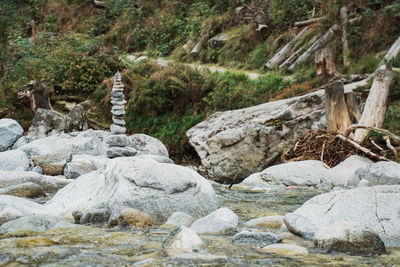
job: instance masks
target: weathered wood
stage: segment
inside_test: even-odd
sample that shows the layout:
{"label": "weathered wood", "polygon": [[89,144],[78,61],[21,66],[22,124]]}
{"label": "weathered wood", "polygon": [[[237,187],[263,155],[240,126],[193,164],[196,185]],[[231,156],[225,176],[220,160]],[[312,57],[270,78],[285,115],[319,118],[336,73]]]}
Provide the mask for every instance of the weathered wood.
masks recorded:
{"label": "weathered wood", "polygon": [[399,143],[400,143],[400,137],[399,137],[387,130],[375,127],[371,127],[358,124],[355,124],[345,129],[344,134],[345,137],[347,137],[351,134],[350,133],[357,129],[365,129],[371,131],[375,131],[377,132],[385,135],[388,136],[394,140],[394,142]]}
{"label": "weathered wood", "polygon": [[26,96],[29,100],[33,118],[39,108],[47,109],[51,109],[52,111],[52,107],[50,101],[50,90],[49,86],[45,83],[35,81],[31,81],[27,86],[26,84],[25,90],[21,92],[18,93],[18,98],[23,100]]}
{"label": "weathered wood", "polygon": [[106,4],[106,1],[102,1],[94,0],[94,3],[95,7],[102,8],[104,8]]}
{"label": "weathered wood", "polygon": [[197,42],[195,46],[193,48],[191,52],[191,54],[195,54],[194,55],[199,53],[202,48],[204,44],[204,42],[200,41],[198,42]]}
{"label": "weathered wood", "polygon": [[348,67],[350,64],[349,58],[350,54],[350,51],[348,43],[347,32],[347,26],[349,21],[348,18],[348,11],[347,7],[342,7],[340,10],[341,19],[342,41],[343,59],[343,63],[345,67]]}
{"label": "weathered wood", "polygon": [[370,150],[364,147],[350,139],[340,134],[339,133],[336,137],[346,142],[347,142],[357,149],[372,157],[382,161],[392,161],[382,156],[378,155],[374,153]]}
{"label": "weathered wood", "polygon": [[[384,69],[386,70],[378,70],[376,74],[366,102],[364,110],[360,119],[358,123],[365,126],[376,127],[380,128],[383,124],[386,112],[389,93],[390,89],[393,85],[394,77],[393,72],[390,70]],[[354,140],[360,144],[368,134],[368,130],[361,129],[357,129],[355,132]]]}
{"label": "weathered wood", "polygon": [[393,44],[389,50],[385,55],[380,64],[381,65],[382,65],[387,62],[388,62],[392,59],[397,57],[400,53],[400,35],[395,42]]}
{"label": "weathered wood", "polygon": [[292,49],[296,42],[301,38],[308,32],[310,28],[306,27],[297,34],[295,38],[288,43],[281,49],[265,64],[265,68],[269,69],[273,69],[274,68],[284,61],[287,56],[287,55]]}
{"label": "weathered wood", "polygon": [[[288,67],[294,63],[298,58],[303,51],[307,48],[307,44],[304,44],[302,47],[297,50],[289,57],[279,66],[279,70],[280,69],[284,67]],[[311,41],[311,43],[312,43],[316,41],[318,37],[316,36],[315,35]]]}
{"label": "weathered wood", "polygon": [[295,26],[297,27],[306,26],[319,22],[325,19],[325,15],[324,17],[321,17],[307,20],[303,21],[295,22]]}
{"label": "weathered wood", "polygon": [[328,85],[325,89],[325,101],[326,119],[327,127],[328,131],[331,131],[343,133],[345,129],[351,125],[350,118],[345,100],[343,82],[335,82]]}
{"label": "weathered wood", "polygon": [[289,70],[294,70],[299,64],[303,62],[317,50],[322,48],[330,41],[334,34],[339,28],[340,27],[336,24],[333,26],[321,37],[298,58],[289,68]]}
{"label": "weathered wood", "polygon": [[268,34],[269,30],[268,26],[264,24],[260,24],[256,30],[256,32],[262,36],[264,36]]}
{"label": "weathered wood", "polygon": [[349,93],[345,93],[345,99],[348,111],[350,118],[352,124],[357,124],[361,117],[362,113],[361,114],[360,104],[360,100],[356,95],[354,92],[347,92]]}
{"label": "weathered wood", "polygon": [[321,49],[316,51],[315,54],[315,59],[316,75],[322,77],[326,80],[327,80],[335,76],[339,76],[337,71],[335,67],[333,53],[331,49],[329,48],[323,48]]}

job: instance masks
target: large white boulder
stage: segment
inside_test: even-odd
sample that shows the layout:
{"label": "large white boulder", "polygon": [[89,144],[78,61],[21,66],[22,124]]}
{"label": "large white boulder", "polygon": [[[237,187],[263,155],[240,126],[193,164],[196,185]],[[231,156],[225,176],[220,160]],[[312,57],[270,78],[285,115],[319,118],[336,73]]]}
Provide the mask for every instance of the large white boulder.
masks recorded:
{"label": "large white boulder", "polygon": [[394,185],[386,186],[385,185],[370,187],[363,187],[346,190],[334,191],[316,196],[306,202],[294,212],[286,215],[284,220],[287,227],[291,232],[307,238],[314,238],[315,233],[322,227],[325,227],[337,221],[354,221],[359,222],[373,230],[385,241],[386,245],[391,244],[400,244],[400,215],[400,185]]}
{"label": "large white boulder", "polygon": [[116,218],[120,215],[122,209],[129,207],[148,213],[155,224],[162,224],[174,211],[182,211],[198,218],[218,209],[219,201],[210,183],[196,172],[188,168],[172,164],[160,163],[149,158],[131,157],[122,157],[109,160],[104,172],[96,171],[79,177],[57,193],[46,205],[57,213],[71,220],[73,212],[78,211],[84,217],[87,212],[94,209],[108,211],[111,219]]}
{"label": "large white boulder", "polygon": [[276,161],[284,150],[295,140],[296,135],[310,128],[316,128],[324,124],[324,95],[322,90],[313,93],[284,100],[271,102],[248,108],[215,113],[211,117],[188,130],[187,135],[190,144],[194,147],[200,158],[202,163],[211,175],[221,182],[231,182],[234,178],[239,181],[253,173],[259,172]]}
{"label": "large white boulder", "polygon": [[49,176],[39,174],[35,172],[29,171],[0,171],[0,188],[3,188],[13,186],[30,182],[30,183],[34,183],[40,186],[44,192],[54,192],[65,186],[71,182],[66,179]]}
{"label": "large white boulder", "polygon": [[393,162],[388,162],[382,161],[376,163],[370,164],[358,169],[350,179],[349,178],[348,185],[351,186],[357,186],[361,180],[368,181],[368,186],[379,185],[389,185],[400,184],[400,164]]}
{"label": "large white boulder", "polygon": [[328,181],[328,170],[323,165],[321,161],[311,160],[291,162],[272,166],[267,168],[261,172],[252,174],[236,186],[242,188],[255,189],[264,187],[269,188],[272,186],[317,186]]}
{"label": "large white boulder", "polygon": [[349,180],[359,168],[367,166],[373,162],[369,159],[358,155],[352,155],[346,159],[338,165],[329,170],[329,177],[332,182],[334,186],[342,187],[346,187],[348,184]]}
{"label": "large white boulder", "polygon": [[97,156],[82,154],[73,155],[71,161],[66,164],[63,170],[64,175],[69,179],[75,179],[80,176],[91,172],[97,170],[104,170],[109,159],[104,156]]}
{"label": "large white boulder", "polygon": [[17,140],[19,138],[23,135],[23,129],[19,124],[18,122],[12,119],[11,119],[3,118],[5,119],[0,119],[0,152],[8,149],[12,147],[12,146]]}
{"label": "large white boulder", "polygon": [[358,222],[352,221],[338,221],[330,225],[319,229],[315,235],[315,244],[317,247],[325,249],[329,251],[336,251],[354,254],[381,254],[386,252],[385,244],[377,234],[371,229]]}
{"label": "large white boulder", "polygon": [[22,151],[18,150],[10,150],[8,151],[0,152],[0,171],[11,171],[16,170],[25,171],[29,169],[30,167],[30,162],[28,157],[26,153]]}

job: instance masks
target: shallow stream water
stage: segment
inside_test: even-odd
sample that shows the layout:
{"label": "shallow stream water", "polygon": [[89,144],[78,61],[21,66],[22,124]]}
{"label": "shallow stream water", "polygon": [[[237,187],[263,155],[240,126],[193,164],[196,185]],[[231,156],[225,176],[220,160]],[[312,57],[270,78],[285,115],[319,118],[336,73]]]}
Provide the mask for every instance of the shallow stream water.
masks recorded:
{"label": "shallow stream water", "polygon": [[[145,266],[290,266],[400,266],[400,248],[388,248],[388,254],[379,256],[352,256],[342,253],[328,253],[314,248],[313,242],[291,235],[283,239],[283,243],[293,243],[307,248],[310,254],[306,256],[292,256],[288,254],[267,254],[249,246],[231,244],[233,234],[219,235],[201,235],[202,240],[208,244],[207,253],[195,253],[176,258],[167,257],[163,251],[162,242],[172,229],[151,228],[145,229],[111,228],[113,229],[84,226],[72,227],[74,228],[56,229],[37,234],[27,233],[21,233],[21,237],[15,237],[0,240],[0,266]],[[272,189],[268,192],[251,192],[244,190],[230,190],[224,185],[213,185],[221,200],[221,205],[231,208],[239,217],[239,228],[243,228],[246,221],[258,217],[292,212],[310,198],[321,193],[315,189],[303,188]],[[278,231],[264,228],[263,231]]]}

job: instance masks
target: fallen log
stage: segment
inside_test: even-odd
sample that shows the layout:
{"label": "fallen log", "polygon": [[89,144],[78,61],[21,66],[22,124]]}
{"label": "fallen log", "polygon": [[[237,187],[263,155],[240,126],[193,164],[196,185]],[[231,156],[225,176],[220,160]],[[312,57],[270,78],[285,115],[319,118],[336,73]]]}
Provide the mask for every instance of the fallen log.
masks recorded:
{"label": "fallen log", "polygon": [[[386,69],[384,70],[378,70],[376,74],[369,94],[366,102],[364,110],[360,119],[358,123],[365,126],[374,127],[381,127],[383,124],[387,107],[388,98],[390,89],[392,87],[394,80],[394,76],[391,70]],[[354,136],[354,140],[360,144],[368,134],[368,130],[360,129],[356,129]]]}
{"label": "fallen log", "polygon": [[330,40],[333,36],[335,32],[339,29],[339,26],[336,24],[333,26],[321,37],[310,47],[289,67],[289,70],[294,70],[299,64],[303,62],[316,51],[319,49],[323,48]]}
{"label": "fallen log", "polygon": [[387,62],[388,62],[393,59],[398,57],[397,56],[400,54],[400,35],[395,42],[393,44],[380,63],[380,65],[382,65]]}
{"label": "fallen log", "polygon": [[303,21],[295,22],[295,26],[298,27],[307,26],[321,21],[325,19],[326,17],[324,16],[322,17],[316,18]]}
{"label": "fallen log", "polygon": [[273,69],[274,68],[284,61],[287,56],[287,55],[291,50],[297,41],[307,33],[310,29],[309,27],[306,27],[297,34],[295,38],[288,43],[281,49],[265,64],[265,68],[269,69]]}

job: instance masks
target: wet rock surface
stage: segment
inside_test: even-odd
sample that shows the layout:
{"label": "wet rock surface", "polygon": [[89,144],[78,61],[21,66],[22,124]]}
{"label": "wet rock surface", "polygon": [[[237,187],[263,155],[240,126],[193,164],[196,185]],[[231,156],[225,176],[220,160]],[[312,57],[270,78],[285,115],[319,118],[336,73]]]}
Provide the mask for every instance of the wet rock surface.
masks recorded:
{"label": "wet rock surface", "polygon": [[12,147],[12,146],[23,134],[23,129],[19,124],[18,122],[12,119],[4,118],[0,120],[0,152],[5,151]]}

